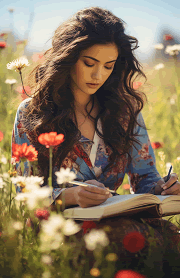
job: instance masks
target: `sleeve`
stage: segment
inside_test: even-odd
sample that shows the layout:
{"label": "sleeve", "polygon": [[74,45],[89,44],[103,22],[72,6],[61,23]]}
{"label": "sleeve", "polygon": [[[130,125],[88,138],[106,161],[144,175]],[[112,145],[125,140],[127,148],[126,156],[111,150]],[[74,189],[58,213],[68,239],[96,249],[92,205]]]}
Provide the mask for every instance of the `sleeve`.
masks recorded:
{"label": "sleeve", "polygon": [[[16,114],[13,128],[12,132],[11,143],[11,158],[12,156],[12,146],[13,142],[15,144],[22,145],[23,143],[27,143],[28,146],[31,145],[26,133],[24,132],[22,122],[21,123],[22,115],[22,108],[23,108],[27,107],[29,98],[28,98],[23,101],[22,101],[17,110]],[[24,172],[22,175],[21,164],[21,160],[15,164],[14,169],[17,173],[18,176],[28,176],[28,161],[24,162]],[[56,198],[61,194],[64,189],[58,188],[53,188],[52,196],[53,202],[50,203],[50,205],[53,204],[54,206]],[[16,193],[20,193],[22,192],[22,188],[16,184],[13,185],[15,185]],[[49,196],[49,199],[51,199],[51,196]],[[48,185],[45,186],[49,187]]]}
{"label": "sleeve", "polygon": [[[148,193],[155,194],[155,188],[157,181],[162,178],[161,177],[156,168],[155,162],[155,157],[147,131],[147,130],[137,125],[135,129],[137,133],[137,137],[136,137],[141,145],[137,143],[135,143],[131,150],[130,154],[132,158],[131,162],[128,166],[126,170],[126,172],[128,175],[130,186],[132,191],[137,194]],[[141,125],[145,127],[144,121],[141,113],[139,113],[137,120]]]}

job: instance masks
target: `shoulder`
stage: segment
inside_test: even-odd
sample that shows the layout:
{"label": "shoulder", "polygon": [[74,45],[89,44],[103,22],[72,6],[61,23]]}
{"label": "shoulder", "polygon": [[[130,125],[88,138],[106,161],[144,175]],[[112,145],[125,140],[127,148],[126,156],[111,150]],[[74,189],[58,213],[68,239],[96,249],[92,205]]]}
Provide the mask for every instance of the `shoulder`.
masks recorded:
{"label": "shoulder", "polygon": [[26,98],[28,99],[23,100],[19,105],[17,109],[17,114],[16,112],[17,118],[21,113],[22,115],[23,110],[28,106],[31,100],[31,98]]}

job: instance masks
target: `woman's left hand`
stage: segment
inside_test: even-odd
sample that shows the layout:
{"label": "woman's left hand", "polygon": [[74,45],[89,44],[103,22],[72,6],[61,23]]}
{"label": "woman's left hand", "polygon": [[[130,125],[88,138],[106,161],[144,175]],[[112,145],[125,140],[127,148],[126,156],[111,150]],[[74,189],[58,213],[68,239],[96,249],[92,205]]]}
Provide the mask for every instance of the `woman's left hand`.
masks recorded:
{"label": "woman's left hand", "polygon": [[[180,195],[180,182],[178,180],[178,175],[176,173],[172,173],[170,176],[170,178],[166,183],[167,176],[163,177],[162,179],[157,182],[157,188],[158,188],[157,190],[161,188],[163,188],[160,190],[159,190],[158,194],[165,195]],[[160,191],[162,190],[162,192]]]}

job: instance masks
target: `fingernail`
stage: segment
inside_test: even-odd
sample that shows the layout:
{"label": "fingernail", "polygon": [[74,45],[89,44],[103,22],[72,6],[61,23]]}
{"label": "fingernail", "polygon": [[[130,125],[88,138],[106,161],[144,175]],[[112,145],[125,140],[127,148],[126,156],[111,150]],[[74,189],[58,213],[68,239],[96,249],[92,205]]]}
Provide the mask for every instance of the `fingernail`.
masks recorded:
{"label": "fingernail", "polygon": [[165,186],[161,188],[165,189],[163,190],[167,189],[167,186]]}

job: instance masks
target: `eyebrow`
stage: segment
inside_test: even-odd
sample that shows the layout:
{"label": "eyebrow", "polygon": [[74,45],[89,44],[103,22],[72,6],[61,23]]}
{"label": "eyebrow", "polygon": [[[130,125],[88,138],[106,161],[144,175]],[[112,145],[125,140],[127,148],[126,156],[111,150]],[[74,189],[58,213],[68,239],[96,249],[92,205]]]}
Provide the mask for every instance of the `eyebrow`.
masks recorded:
{"label": "eyebrow", "polygon": [[[85,57],[89,58],[98,62],[100,62],[100,61],[92,57],[88,56],[82,56]],[[115,61],[117,60],[113,60],[111,61],[105,63],[110,63]]]}

